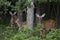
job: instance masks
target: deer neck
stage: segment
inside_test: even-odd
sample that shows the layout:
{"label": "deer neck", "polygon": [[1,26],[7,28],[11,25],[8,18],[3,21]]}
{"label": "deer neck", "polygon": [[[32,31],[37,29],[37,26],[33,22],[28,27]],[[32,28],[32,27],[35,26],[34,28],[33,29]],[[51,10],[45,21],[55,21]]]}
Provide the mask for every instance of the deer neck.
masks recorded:
{"label": "deer neck", "polygon": [[39,22],[41,25],[42,21],[42,18],[39,18]]}

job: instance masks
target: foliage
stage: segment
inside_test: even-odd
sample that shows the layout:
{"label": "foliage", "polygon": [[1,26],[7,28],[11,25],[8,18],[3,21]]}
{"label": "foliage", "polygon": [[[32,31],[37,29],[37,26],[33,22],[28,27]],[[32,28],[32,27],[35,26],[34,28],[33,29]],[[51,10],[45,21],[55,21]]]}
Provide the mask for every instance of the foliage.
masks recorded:
{"label": "foliage", "polygon": [[12,9],[16,10],[25,8],[25,6],[26,0],[18,0],[15,5],[16,6],[12,5],[12,7],[11,5]]}
{"label": "foliage", "polygon": [[50,32],[46,35],[46,39],[49,40],[60,40],[60,29],[55,29],[57,30],[54,30]]}
{"label": "foliage", "polygon": [[0,0],[0,6],[2,5],[6,6],[4,5],[9,6],[10,6],[11,2],[10,2],[6,0]]}
{"label": "foliage", "polygon": [[41,3],[46,2],[60,2],[60,0],[35,0],[35,2]]}
{"label": "foliage", "polygon": [[[26,6],[31,7],[32,5],[31,4],[31,0],[13,0],[17,2],[13,2],[16,4],[15,5],[11,5],[12,1],[2,0],[0,0],[0,6],[2,6],[3,5],[5,13],[8,9],[8,7],[10,7],[15,10],[22,9],[24,9],[28,7]],[[59,2],[60,0],[34,0],[34,2],[42,3],[45,2],[49,1],[50,2],[54,1],[55,2]]]}
{"label": "foliage", "polygon": [[[8,1],[6,0],[0,0],[0,14],[2,12],[3,13],[3,11],[6,12],[4,14],[6,14],[8,10],[8,7],[10,7],[11,6],[11,2]],[[3,9],[3,10],[2,9]]]}
{"label": "foliage", "polygon": [[4,25],[0,25],[0,39],[3,40],[10,40],[10,38],[14,36],[18,31],[17,32],[17,28],[11,27]]}
{"label": "foliage", "polygon": [[48,33],[47,32],[45,38],[41,38],[40,33],[40,25],[36,25],[38,26],[34,28],[34,30],[29,29],[29,27],[25,26],[23,26],[25,27],[21,29],[23,30],[18,30],[18,28],[14,27],[4,26],[6,25],[0,25],[0,39],[3,40],[60,40],[60,28],[58,29],[54,29]]}
{"label": "foliage", "polygon": [[31,0],[19,0],[17,1],[15,6],[12,6],[13,8],[18,9],[23,9],[27,8],[28,5],[30,8],[31,4]]}

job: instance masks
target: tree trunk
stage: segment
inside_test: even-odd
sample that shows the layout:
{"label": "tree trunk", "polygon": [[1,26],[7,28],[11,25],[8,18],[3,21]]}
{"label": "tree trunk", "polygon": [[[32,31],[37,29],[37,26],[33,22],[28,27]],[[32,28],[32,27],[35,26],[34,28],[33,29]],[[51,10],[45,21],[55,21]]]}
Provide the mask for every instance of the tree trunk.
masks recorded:
{"label": "tree trunk", "polygon": [[[38,8],[37,6],[36,14],[40,14],[39,6]],[[36,23],[39,23],[39,20],[36,16]]]}
{"label": "tree trunk", "polygon": [[[23,13],[22,13],[22,10],[20,9],[18,10],[18,14],[17,15],[18,15],[18,21],[19,21],[19,23],[17,22],[17,24],[19,28],[19,30],[21,29],[22,26],[22,15]],[[19,24],[20,23],[20,24]]]}
{"label": "tree trunk", "polygon": [[19,9],[18,12],[18,14],[17,14],[20,22],[22,22],[22,14],[23,14],[21,9]]}
{"label": "tree trunk", "polygon": [[33,29],[33,25],[34,17],[34,8],[32,2],[31,5],[32,3],[31,7],[27,7],[27,26],[32,29]]}
{"label": "tree trunk", "polygon": [[59,25],[59,5],[57,3],[57,18],[56,16],[57,22],[57,28]]}
{"label": "tree trunk", "polygon": [[56,25],[58,28],[59,24],[59,5],[57,3],[57,9],[56,20]]}
{"label": "tree trunk", "polygon": [[33,24],[34,16],[34,11],[33,10],[35,9],[31,8],[27,8],[27,25],[31,28],[33,28]]}

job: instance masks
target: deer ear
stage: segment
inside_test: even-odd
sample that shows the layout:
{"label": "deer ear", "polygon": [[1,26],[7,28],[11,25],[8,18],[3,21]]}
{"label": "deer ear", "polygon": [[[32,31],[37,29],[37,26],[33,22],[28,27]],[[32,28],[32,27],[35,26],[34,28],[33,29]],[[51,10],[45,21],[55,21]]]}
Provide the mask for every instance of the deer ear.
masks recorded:
{"label": "deer ear", "polygon": [[13,15],[17,14],[16,13],[15,11]]}
{"label": "deer ear", "polygon": [[39,14],[36,14],[36,17],[40,17]]}
{"label": "deer ear", "polygon": [[11,16],[12,14],[12,12],[8,12],[10,13]]}
{"label": "deer ear", "polygon": [[44,15],[43,13],[41,17],[44,17],[45,16],[45,12]]}

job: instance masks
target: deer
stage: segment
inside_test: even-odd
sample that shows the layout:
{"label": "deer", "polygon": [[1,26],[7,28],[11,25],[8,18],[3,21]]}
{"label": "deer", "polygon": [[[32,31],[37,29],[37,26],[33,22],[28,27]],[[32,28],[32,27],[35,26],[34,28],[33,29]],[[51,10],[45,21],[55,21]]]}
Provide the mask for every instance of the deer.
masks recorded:
{"label": "deer", "polygon": [[36,17],[39,18],[39,22],[41,25],[41,32],[42,30],[41,34],[45,34],[45,32],[53,29],[56,27],[56,20],[51,19],[47,20],[42,20],[42,19],[46,14],[45,13],[40,16],[39,14],[36,14]]}
{"label": "deer", "polygon": [[11,18],[10,22],[11,26],[16,26],[16,24],[19,28],[20,31],[21,27],[22,29],[25,24],[26,26],[26,22],[20,22],[18,17],[16,16],[16,12],[12,13],[13,12],[9,12],[11,16]]}

